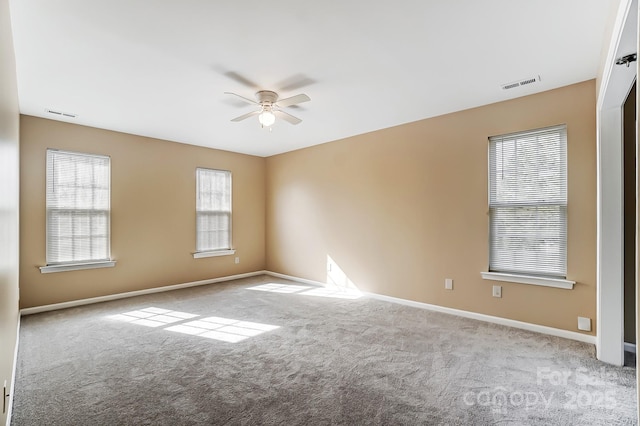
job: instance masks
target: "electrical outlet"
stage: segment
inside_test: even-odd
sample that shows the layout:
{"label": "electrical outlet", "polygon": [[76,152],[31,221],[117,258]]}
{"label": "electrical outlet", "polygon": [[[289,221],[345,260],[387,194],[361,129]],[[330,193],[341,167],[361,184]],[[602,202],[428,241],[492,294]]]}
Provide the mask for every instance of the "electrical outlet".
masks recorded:
{"label": "electrical outlet", "polygon": [[239,264],[240,263],[240,259],[239,257],[235,257],[235,264]]}
{"label": "electrical outlet", "polygon": [[492,293],[493,297],[500,298],[502,297],[502,287],[494,284]]}
{"label": "electrical outlet", "polygon": [[585,331],[591,331],[591,320],[590,318],[582,317],[578,317],[578,330]]}
{"label": "electrical outlet", "polygon": [[449,290],[453,290],[453,279],[446,278],[445,281],[445,289]]}

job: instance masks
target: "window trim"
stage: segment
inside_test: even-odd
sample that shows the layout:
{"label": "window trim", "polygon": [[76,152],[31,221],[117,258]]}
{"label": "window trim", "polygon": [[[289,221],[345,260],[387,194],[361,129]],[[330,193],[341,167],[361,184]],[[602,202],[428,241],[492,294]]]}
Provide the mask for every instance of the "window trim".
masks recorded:
{"label": "window trim", "polygon": [[78,270],[93,269],[113,267],[116,265],[116,261],[112,260],[107,261],[90,262],[82,263],[77,263],[55,264],[39,267],[41,273],[52,273],[70,271]]}
{"label": "window trim", "polygon": [[538,276],[534,276],[514,273],[492,272],[481,272],[481,275],[484,280],[500,281],[541,286],[549,287],[572,290],[576,282],[574,281],[558,278],[553,278]]}
{"label": "window trim", "polygon": [[[63,150],[52,148],[46,148],[45,188],[45,209],[46,213],[45,224],[45,251],[46,265],[39,268],[41,273],[52,273],[79,270],[115,267],[116,261],[111,258],[111,191],[112,187],[111,183],[111,156],[102,154],[94,154],[83,152]],[[51,152],[89,157],[94,157],[107,158],[109,161],[109,204],[107,212],[107,251],[108,257],[103,259],[88,259],[75,261],[61,262],[49,262],[49,226],[50,214],[48,206],[48,185],[49,187],[48,176],[49,172],[48,167],[48,160],[50,151]]]}
{"label": "window trim", "polygon": [[564,207],[564,248],[565,276],[550,275],[542,273],[538,275],[534,273],[524,271],[520,272],[516,271],[494,270],[490,269],[491,263],[492,239],[492,220],[490,212],[488,226],[489,230],[488,239],[488,255],[487,272],[481,272],[482,278],[486,280],[502,281],[566,289],[572,289],[576,282],[567,279],[568,265],[568,223],[568,161],[567,157],[568,145],[568,133],[566,124],[559,124],[551,126],[521,131],[500,135],[492,136],[488,138],[489,142],[488,181],[488,204],[489,212],[496,207],[507,207],[517,205],[515,204],[505,203],[501,204],[497,203],[491,204],[492,194],[492,189],[491,185],[492,181],[491,154],[491,140],[495,138],[508,138],[552,131],[557,129],[564,132],[564,138],[565,176],[564,181],[565,185],[565,200],[564,204],[537,202],[520,204],[520,205],[541,206],[548,205]]}
{"label": "window trim", "polygon": [[[196,249],[192,254],[194,259],[211,257],[226,256],[235,254],[236,251],[233,245],[233,173],[229,170],[219,169],[204,167],[196,167],[195,179],[196,183],[195,187],[196,193],[196,223],[195,236],[196,240],[195,243]],[[229,206],[228,217],[229,215],[229,247],[225,248],[215,249],[197,250],[198,242],[198,199],[199,195],[198,174],[199,170],[211,171],[228,173],[230,181]]]}
{"label": "window trim", "polygon": [[236,253],[236,249],[221,249],[223,250],[201,251],[192,253],[194,259],[195,258],[199,258],[214,257],[232,255]]}

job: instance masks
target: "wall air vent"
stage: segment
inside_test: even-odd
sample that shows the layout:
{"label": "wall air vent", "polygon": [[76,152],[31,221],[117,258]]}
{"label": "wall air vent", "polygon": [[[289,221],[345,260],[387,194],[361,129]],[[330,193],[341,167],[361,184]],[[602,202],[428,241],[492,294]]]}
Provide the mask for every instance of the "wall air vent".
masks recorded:
{"label": "wall air vent", "polygon": [[538,76],[525,79],[509,83],[503,84],[501,86],[502,89],[505,90],[511,89],[540,82],[541,80],[539,74]]}
{"label": "wall air vent", "polygon": [[521,86],[520,85],[519,81],[518,83],[513,83],[507,84],[502,86],[503,89],[509,89],[517,87]]}
{"label": "wall air vent", "polygon": [[77,114],[68,113],[50,109],[45,109],[45,111],[46,113],[56,115],[60,117],[72,118],[76,118],[77,116]]}

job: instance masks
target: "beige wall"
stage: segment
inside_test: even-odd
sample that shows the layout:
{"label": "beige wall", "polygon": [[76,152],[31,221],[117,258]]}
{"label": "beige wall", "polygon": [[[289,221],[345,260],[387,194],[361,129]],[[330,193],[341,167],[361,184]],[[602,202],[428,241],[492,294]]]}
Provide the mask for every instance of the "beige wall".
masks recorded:
{"label": "beige wall", "polygon": [[[273,271],[325,282],[327,258],[331,257],[355,285],[365,291],[570,330],[577,331],[577,316],[592,318],[592,330],[596,329],[596,155],[595,86],[594,80],[555,90],[425,120],[276,156],[267,158],[267,268]],[[566,122],[568,133],[568,278],[578,282],[573,291],[503,282],[503,298],[491,297],[491,286],[498,283],[481,279],[480,272],[487,270],[488,249],[487,184],[487,140],[489,136],[554,125]],[[454,279],[454,291],[444,290],[444,278]]]}
{"label": "beige wall", "polygon": [[[0,391],[5,382],[10,387],[12,377],[18,319],[18,254],[19,250],[18,229],[19,141],[19,116],[16,73],[8,0],[0,0]],[[0,424],[6,424],[7,413],[0,411]]]}
{"label": "beige wall", "polygon": [[[20,228],[21,248],[20,271],[20,304],[22,308],[226,276],[265,269],[264,211],[265,207],[265,162],[262,158],[130,135],[28,116],[21,116],[21,147]],[[112,256],[118,263],[112,268],[41,274],[38,267],[45,265],[45,158],[47,147],[111,156],[112,188],[111,238]],[[240,264],[234,264],[234,256],[193,259],[192,254],[195,248],[195,167],[204,167],[231,170],[233,179],[233,245],[240,260]]]}

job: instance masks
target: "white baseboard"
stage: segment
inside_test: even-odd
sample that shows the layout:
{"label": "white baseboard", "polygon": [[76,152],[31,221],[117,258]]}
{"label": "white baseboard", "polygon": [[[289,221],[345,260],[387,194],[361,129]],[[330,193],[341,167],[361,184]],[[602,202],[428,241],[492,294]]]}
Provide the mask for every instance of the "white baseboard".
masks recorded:
{"label": "white baseboard", "polygon": [[267,274],[267,271],[258,271],[254,272],[198,281],[179,284],[121,293],[65,302],[28,308],[20,309],[21,315],[29,315],[44,312],[97,303],[126,298],[143,295],[169,291],[227,281]]}
{"label": "white baseboard", "polygon": [[16,338],[14,351],[13,364],[11,378],[10,388],[9,392],[10,398],[8,402],[6,424],[6,426],[10,426],[11,422],[13,402],[14,398],[15,385],[17,368],[18,354],[19,339],[20,325],[20,315],[18,315],[17,322]]}
{"label": "white baseboard", "polygon": [[[576,332],[524,322],[493,316],[467,311],[461,310],[435,305],[373,293],[362,293],[366,296],[375,299],[443,313],[483,321],[544,334],[575,340],[595,345],[596,343],[596,337],[592,335],[588,335]],[[326,286],[325,283],[272,272],[266,271],[267,274],[276,277],[283,278],[303,283],[322,286]]]}
{"label": "white baseboard", "polygon": [[363,293],[367,296],[376,299],[405,305],[433,311],[472,319],[516,328],[578,341],[596,345],[596,337],[592,335],[587,335],[576,332],[530,323],[467,311],[419,302],[403,299],[372,293]]}
{"label": "white baseboard", "polygon": [[624,351],[636,354],[636,344],[635,344],[624,342]]}

